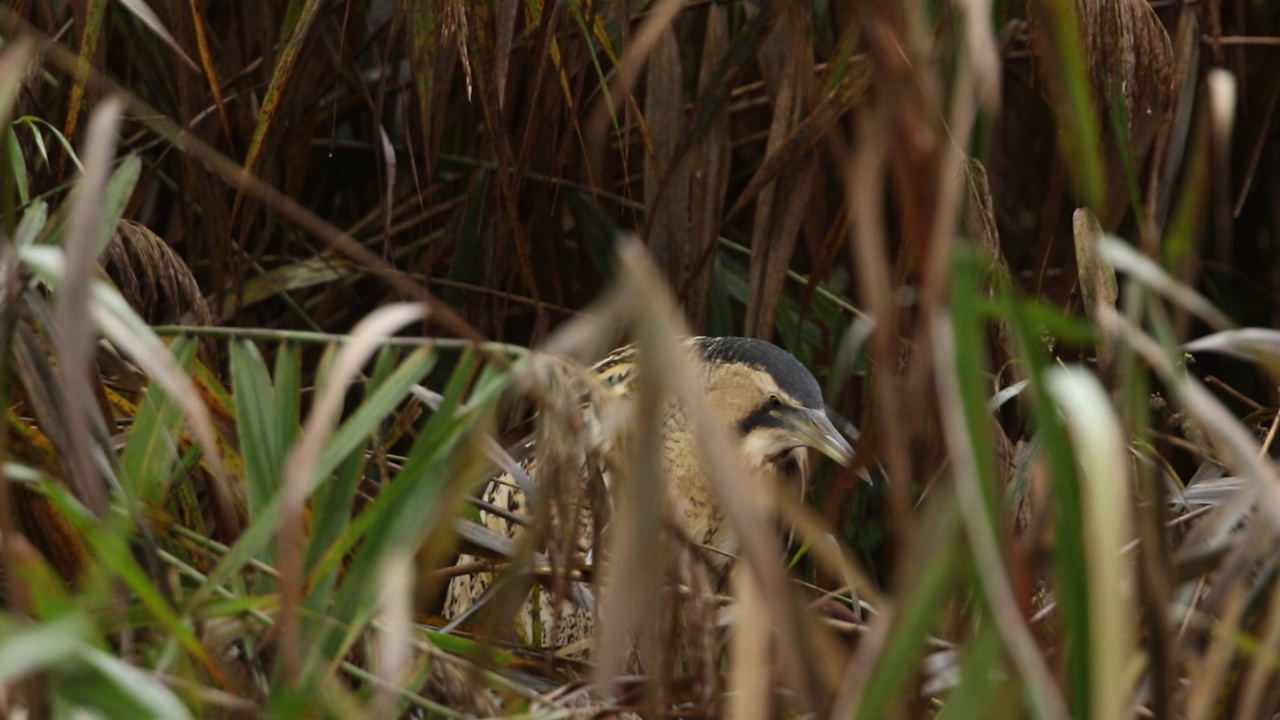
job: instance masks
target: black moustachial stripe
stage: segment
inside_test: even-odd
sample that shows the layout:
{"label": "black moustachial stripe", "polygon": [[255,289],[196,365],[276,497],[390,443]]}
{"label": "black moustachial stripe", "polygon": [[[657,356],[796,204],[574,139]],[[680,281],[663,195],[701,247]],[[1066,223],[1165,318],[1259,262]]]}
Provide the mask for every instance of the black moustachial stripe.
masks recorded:
{"label": "black moustachial stripe", "polygon": [[[807,408],[819,409],[824,407],[821,389],[812,374],[790,353],[770,343],[760,340],[737,337],[699,337],[693,342],[707,362],[741,363],[770,373],[779,388]],[[765,424],[770,416],[766,405],[744,419],[743,424],[760,415],[753,427]]]}
{"label": "black moustachial stripe", "polygon": [[764,404],[757,408],[740,421],[737,428],[740,435],[744,436],[756,429],[762,427],[780,427],[785,424],[775,413],[775,408],[768,404]]}

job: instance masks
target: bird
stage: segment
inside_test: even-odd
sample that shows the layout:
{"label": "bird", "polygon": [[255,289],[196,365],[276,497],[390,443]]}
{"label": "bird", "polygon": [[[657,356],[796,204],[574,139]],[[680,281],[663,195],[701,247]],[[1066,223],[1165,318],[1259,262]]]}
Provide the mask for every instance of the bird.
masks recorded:
{"label": "bird", "polygon": [[[821,389],[814,375],[789,352],[769,342],[748,337],[696,337],[683,340],[697,370],[701,401],[729,425],[742,465],[781,482],[794,482],[807,474],[810,447],[844,466],[852,461],[853,449],[827,415]],[[591,583],[581,575],[555,586],[534,582],[527,572],[523,585],[502,596],[504,574],[469,554],[461,554],[453,566],[463,571],[451,577],[441,611],[449,630],[476,621],[479,609],[497,597],[514,597],[520,604],[505,632],[526,647],[560,650],[563,657],[587,659],[596,616],[595,595]],[[470,528],[500,540],[520,541],[531,528],[532,493],[564,491],[553,486],[553,469],[576,475],[578,508],[566,514],[581,521],[569,553],[573,566],[592,571],[600,546],[592,530],[587,487],[595,476],[611,487],[609,462],[592,467],[598,456],[580,452],[575,461],[552,463],[534,440],[521,448],[522,461],[488,482],[477,501],[482,529]],[[723,569],[736,549],[736,541],[718,509],[708,473],[698,456],[698,439],[676,400],[664,404],[661,419],[662,466],[685,537],[706,551],[708,565]],[[641,351],[635,344],[616,349],[592,366],[586,375],[601,393],[582,392],[576,399],[588,433],[598,441],[610,435],[609,422],[625,424],[634,414],[611,412],[604,406],[634,404]],[[549,550],[547,554],[534,553],[534,564],[547,569],[557,564]]]}

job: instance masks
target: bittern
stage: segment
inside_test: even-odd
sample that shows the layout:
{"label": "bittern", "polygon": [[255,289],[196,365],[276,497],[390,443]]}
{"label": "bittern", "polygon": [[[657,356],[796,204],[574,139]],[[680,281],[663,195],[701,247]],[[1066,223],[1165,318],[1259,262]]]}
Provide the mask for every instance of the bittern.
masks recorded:
{"label": "bittern", "polygon": [[[782,483],[806,474],[809,447],[845,465],[851,460],[853,450],[826,415],[821,389],[813,375],[790,353],[768,342],[738,337],[694,337],[685,341],[699,370],[701,396],[714,415],[728,422],[743,464]],[[731,556],[737,545],[718,508],[708,472],[699,457],[696,433],[677,402],[666,403],[661,425],[662,469],[674,497],[686,537],[724,557]],[[583,646],[594,625],[594,596],[587,582],[572,582],[565,598],[543,593],[537,598],[526,598],[515,616],[514,631],[523,642],[544,647]],[[516,539],[524,534],[531,502],[509,472],[488,483],[478,504],[483,525],[501,535]],[[636,394],[638,348],[633,345],[617,349],[591,368],[592,377],[625,403]],[[470,619],[472,606],[494,594],[495,573],[487,569],[453,577],[442,612],[447,618]],[[593,566],[593,537],[588,533],[578,535],[578,565]],[[521,463],[535,489],[541,486],[537,448]],[[587,402],[582,408],[585,418],[600,431],[601,417]],[[579,470],[584,488],[593,474],[585,463]],[[457,564],[478,567],[474,558],[463,554]],[[709,557],[712,566],[723,567],[725,562]],[[607,487],[609,467],[600,468]]]}

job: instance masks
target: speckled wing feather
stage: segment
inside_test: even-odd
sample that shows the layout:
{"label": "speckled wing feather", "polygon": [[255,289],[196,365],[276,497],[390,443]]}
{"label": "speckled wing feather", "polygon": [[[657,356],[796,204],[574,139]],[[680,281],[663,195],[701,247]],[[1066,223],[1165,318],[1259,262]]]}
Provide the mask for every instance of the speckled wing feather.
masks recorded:
{"label": "speckled wing feather", "polygon": [[[530,646],[563,648],[566,655],[584,655],[594,626],[594,596],[588,582],[574,581],[567,583],[567,598],[553,595],[545,584],[523,580],[527,593],[514,617],[511,629],[519,641]],[[527,527],[511,518],[530,519],[530,500],[507,472],[491,480],[480,496],[484,503],[505,511],[507,515],[480,509],[481,523],[491,531],[518,542],[527,537]],[[524,588],[494,588],[495,582],[504,575],[511,582],[521,583],[517,573],[484,570],[452,578],[441,613],[452,620],[468,614],[475,604],[506,592],[524,594]],[[591,368],[591,374],[598,385],[619,397],[629,397],[632,393],[630,382],[634,372],[635,346],[626,346],[611,353]],[[592,565],[594,533],[589,508],[579,508],[576,553],[570,553],[575,565]],[[581,409],[588,429],[598,441],[607,431],[589,393],[583,393]],[[532,447],[520,466],[539,486],[537,447]],[[588,498],[586,459],[581,457],[581,498]],[[475,557],[463,554],[457,561],[459,565],[475,562]]]}

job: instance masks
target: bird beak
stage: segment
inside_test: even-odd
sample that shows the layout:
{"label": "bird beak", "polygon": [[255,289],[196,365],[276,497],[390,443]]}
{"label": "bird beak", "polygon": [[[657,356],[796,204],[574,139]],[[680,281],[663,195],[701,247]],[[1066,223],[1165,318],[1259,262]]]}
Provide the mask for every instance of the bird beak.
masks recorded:
{"label": "bird beak", "polygon": [[799,440],[846,467],[853,459],[853,449],[837,429],[822,409],[800,409],[792,413],[786,413],[789,428]]}

